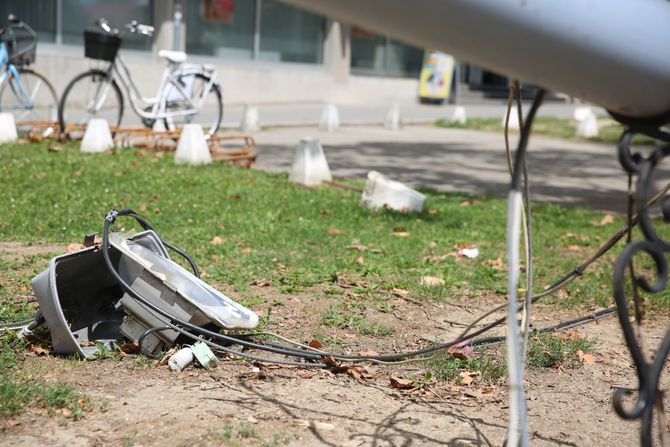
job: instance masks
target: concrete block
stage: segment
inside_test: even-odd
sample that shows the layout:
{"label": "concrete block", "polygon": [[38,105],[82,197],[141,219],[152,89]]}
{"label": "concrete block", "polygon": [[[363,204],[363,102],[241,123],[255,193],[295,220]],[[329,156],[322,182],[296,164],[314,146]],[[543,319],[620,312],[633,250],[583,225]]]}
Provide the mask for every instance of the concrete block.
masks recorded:
{"label": "concrete block", "polygon": [[322,147],[318,138],[312,137],[306,137],[301,139],[295,153],[289,177],[290,182],[306,186],[317,186],[325,181],[332,181],[332,176]]}
{"label": "concrete block", "polygon": [[109,126],[106,120],[101,118],[91,118],[88,123],[80,145],[80,151],[95,153],[105,152],[113,146],[113,142]]}
{"label": "concrete block", "polygon": [[186,124],[182,130],[175,155],[175,163],[185,163],[193,165],[208,164],[212,163],[212,159],[202,127],[198,124]]}

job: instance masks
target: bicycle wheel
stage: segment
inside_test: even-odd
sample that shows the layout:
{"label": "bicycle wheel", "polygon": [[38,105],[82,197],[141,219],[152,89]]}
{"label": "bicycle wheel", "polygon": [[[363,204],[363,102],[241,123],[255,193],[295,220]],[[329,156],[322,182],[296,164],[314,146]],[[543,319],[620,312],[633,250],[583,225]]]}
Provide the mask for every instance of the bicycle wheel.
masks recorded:
{"label": "bicycle wheel", "polygon": [[67,86],[60,101],[58,112],[62,135],[72,139],[80,139],[83,135],[85,126],[91,118],[105,118],[110,126],[119,126],[121,121],[124,107],[123,96],[117,83],[113,79],[109,80],[105,71],[93,69],[83,73],[74,78]]}
{"label": "bicycle wheel", "polygon": [[201,73],[188,73],[177,77],[181,89],[176,88],[173,84],[169,84],[165,91],[167,117],[164,122],[167,129],[171,129],[191,123],[200,124],[206,134],[211,135],[218,131],[223,115],[223,107],[221,91],[218,84],[209,82],[211,78]]}
{"label": "bicycle wheel", "polygon": [[4,79],[0,87],[0,111],[13,113],[18,129],[29,128],[38,123],[56,122],[58,115],[58,98],[52,85],[44,76],[30,69],[21,68],[18,79],[11,75]]}

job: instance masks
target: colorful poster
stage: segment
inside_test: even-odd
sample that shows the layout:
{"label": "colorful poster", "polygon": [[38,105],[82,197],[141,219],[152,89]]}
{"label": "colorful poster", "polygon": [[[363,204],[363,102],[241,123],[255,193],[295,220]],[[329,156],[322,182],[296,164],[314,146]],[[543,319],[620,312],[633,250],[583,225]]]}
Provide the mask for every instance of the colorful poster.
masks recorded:
{"label": "colorful poster", "polygon": [[234,10],[235,0],[204,0],[203,15],[203,21],[207,22],[230,23],[232,22]]}
{"label": "colorful poster", "polygon": [[419,97],[434,100],[444,100],[448,99],[452,82],[454,67],[454,60],[452,56],[435,51],[429,51],[427,55],[424,59],[424,63],[421,71],[419,83]]}

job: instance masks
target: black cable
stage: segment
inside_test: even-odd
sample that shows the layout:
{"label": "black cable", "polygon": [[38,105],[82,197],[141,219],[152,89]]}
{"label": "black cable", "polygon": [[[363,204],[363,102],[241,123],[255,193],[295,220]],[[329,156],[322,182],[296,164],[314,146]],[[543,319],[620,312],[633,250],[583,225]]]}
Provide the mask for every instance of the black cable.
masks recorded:
{"label": "black cable", "polygon": [[141,352],[146,356],[152,359],[160,359],[161,357],[160,355],[156,355],[152,353],[148,352],[142,352],[142,347],[145,337],[153,333],[172,329],[168,326],[157,326],[159,327],[154,327],[147,330],[139,337],[137,341],[139,350]]}
{"label": "black cable", "polygon": [[[106,265],[123,289],[150,309],[176,323],[208,337],[240,345],[244,347],[267,351],[282,355],[302,358],[311,361],[321,361],[325,359],[356,361],[375,360],[389,362],[404,360],[445,350],[465,341],[471,340],[505,322],[506,316],[484,326],[477,330],[466,334],[454,340],[423,349],[394,354],[372,356],[346,355],[330,353],[314,353],[293,349],[280,345],[255,343],[244,339],[244,335],[226,335],[210,331],[198,326],[192,325],[173,316],[147,301],[122,279],[112,264],[109,254],[109,225],[115,221],[118,216],[126,216],[136,218],[141,226],[147,225],[147,229],[155,231],[146,221],[131,210],[125,209],[121,210],[112,210],[105,219],[103,227],[103,239],[102,250]],[[171,328],[195,340],[203,341],[219,350],[258,361],[284,362],[272,359],[265,359],[236,351],[217,344],[209,340],[205,340],[174,325],[170,325]],[[582,264],[572,271],[567,273],[550,285],[547,289],[552,289],[558,287],[573,277],[581,275],[583,271]],[[288,362],[304,366],[330,366],[323,363],[304,363]],[[541,293],[532,299],[534,303],[545,295]]]}
{"label": "black cable", "polygon": [[244,346],[268,351],[291,356],[299,356],[305,358],[316,360],[323,358],[323,355],[310,354],[300,351],[281,349],[261,345],[256,343],[244,341],[205,329],[187,322],[170,314],[147,300],[138,293],[121,277],[112,264],[109,252],[109,225],[114,222],[118,216],[128,216],[136,218],[139,217],[131,210],[123,209],[121,210],[113,210],[106,216],[103,226],[103,240],[102,247],[103,257],[109,271],[123,289],[132,297],[136,299],[150,309],[162,316],[175,323],[198,333],[214,339],[218,339],[229,342],[235,342]]}

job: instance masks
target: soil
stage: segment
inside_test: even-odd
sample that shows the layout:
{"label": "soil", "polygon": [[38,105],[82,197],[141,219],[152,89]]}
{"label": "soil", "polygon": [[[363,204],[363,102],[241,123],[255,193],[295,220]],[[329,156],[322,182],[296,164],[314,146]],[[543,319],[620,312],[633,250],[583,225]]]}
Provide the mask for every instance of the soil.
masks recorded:
{"label": "soil", "polygon": [[[86,395],[84,418],[75,421],[67,411],[48,411],[34,406],[22,415],[0,421],[0,444],[7,446],[155,446],[159,445],[304,446],[502,446],[508,420],[507,389],[504,382],[488,383],[474,375],[461,383],[428,381],[410,390],[392,387],[390,377],[415,380],[424,376],[425,364],[369,365],[337,371],[255,364],[223,358],[218,367],[208,370],[192,367],[178,373],[131,355],[92,361],[76,361],[38,351],[26,353],[25,371],[45,383],[65,382]],[[594,342],[593,357],[578,368],[529,368],[525,377],[532,446],[576,446],[635,445],[639,443],[639,423],[621,420],[613,410],[611,400],[615,387],[637,387],[637,380],[616,316],[578,327],[575,331]],[[441,303],[418,303],[410,297],[397,297],[388,313],[368,308],[366,318],[394,328],[396,333],[383,337],[360,336],[352,330],[322,327],[319,316],[330,299],[323,289],[317,288],[289,296],[271,287],[253,286],[266,302],[253,308],[262,316],[271,305],[271,331],[305,342],[318,337],[331,350],[350,353],[373,351],[386,353],[425,347],[431,341],[452,339],[478,314],[502,302],[500,297]],[[577,311],[539,305],[534,308],[534,325],[543,326],[579,315]],[[667,327],[665,317],[647,322],[644,335],[649,344],[658,344]],[[670,383],[667,373],[661,383],[664,390]],[[215,285],[235,297],[223,284]],[[43,247],[40,253],[49,252],[55,247]]]}

